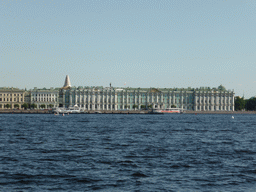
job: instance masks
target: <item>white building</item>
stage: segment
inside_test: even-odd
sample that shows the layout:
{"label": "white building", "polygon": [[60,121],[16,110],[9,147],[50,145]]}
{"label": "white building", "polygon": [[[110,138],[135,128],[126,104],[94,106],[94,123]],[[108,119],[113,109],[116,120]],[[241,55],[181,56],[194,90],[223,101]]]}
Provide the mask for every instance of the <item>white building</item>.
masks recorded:
{"label": "white building", "polygon": [[46,110],[47,108],[58,107],[59,105],[59,89],[52,89],[54,88],[47,89],[45,88],[41,89],[37,89],[36,87],[32,90],[31,91],[31,99],[30,104],[34,104],[38,107],[36,108],[42,108],[39,106],[44,105],[45,105]]}
{"label": "white building", "polygon": [[222,85],[217,88],[202,87],[200,88],[151,88],[129,88],[101,87],[71,87],[69,78],[67,75],[63,88],[59,90],[59,105],[66,107],[77,105],[86,110],[116,110],[129,109],[131,110],[151,107],[155,109],[160,109],[170,108],[173,106],[187,110],[202,111],[234,111],[234,91],[226,90]]}

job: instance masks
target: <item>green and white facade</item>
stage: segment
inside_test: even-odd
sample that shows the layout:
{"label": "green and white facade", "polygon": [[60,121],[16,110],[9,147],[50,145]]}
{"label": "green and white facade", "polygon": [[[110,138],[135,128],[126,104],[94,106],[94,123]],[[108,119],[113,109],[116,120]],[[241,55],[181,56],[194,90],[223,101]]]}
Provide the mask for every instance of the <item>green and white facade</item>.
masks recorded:
{"label": "green and white facade", "polygon": [[172,105],[185,110],[204,111],[234,111],[234,92],[229,90],[227,91],[223,86],[219,86],[219,88],[199,88],[195,89],[191,88],[184,89],[172,88],[174,89],[160,88],[125,88],[105,87],[107,88],[99,87],[71,87],[68,89],[61,89],[59,93],[59,104],[64,107],[68,107],[76,105],[86,110],[116,110],[131,109],[129,110],[151,107],[154,109],[162,109],[171,108]]}

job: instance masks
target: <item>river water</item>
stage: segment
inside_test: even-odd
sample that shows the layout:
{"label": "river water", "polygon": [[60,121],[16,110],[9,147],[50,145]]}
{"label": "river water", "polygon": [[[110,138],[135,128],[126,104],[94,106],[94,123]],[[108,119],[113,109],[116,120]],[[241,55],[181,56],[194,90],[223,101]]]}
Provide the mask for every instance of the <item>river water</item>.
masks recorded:
{"label": "river water", "polygon": [[117,191],[256,191],[256,115],[233,115],[191,114],[167,114],[163,115],[135,114],[75,114],[67,116],[57,116],[46,114],[0,114],[0,191]]}

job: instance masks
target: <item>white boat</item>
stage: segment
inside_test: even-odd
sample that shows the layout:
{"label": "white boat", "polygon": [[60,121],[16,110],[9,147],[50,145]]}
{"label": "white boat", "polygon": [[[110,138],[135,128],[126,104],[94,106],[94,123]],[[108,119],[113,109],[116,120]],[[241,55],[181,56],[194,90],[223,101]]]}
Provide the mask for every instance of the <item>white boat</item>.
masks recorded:
{"label": "white boat", "polygon": [[153,113],[183,113],[183,109],[179,108],[169,108],[165,109],[153,109]]}
{"label": "white boat", "polygon": [[64,113],[62,114],[67,113],[79,113],[84,112],[84,110],[76,105],[75,106],[67,108],[57,108],[53,109],[53,112],[58,113]]}

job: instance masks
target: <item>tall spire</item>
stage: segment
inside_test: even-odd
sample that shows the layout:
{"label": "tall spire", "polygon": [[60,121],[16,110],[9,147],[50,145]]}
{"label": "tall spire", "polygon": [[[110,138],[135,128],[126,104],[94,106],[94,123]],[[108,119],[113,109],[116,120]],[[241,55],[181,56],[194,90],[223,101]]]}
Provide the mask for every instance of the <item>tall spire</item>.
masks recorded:
{"label": "tall spire", "polygon": [[68,75],[66,75],[66,77],[63,88],[67,88],[71,87],[71,85],[70,80]]}

